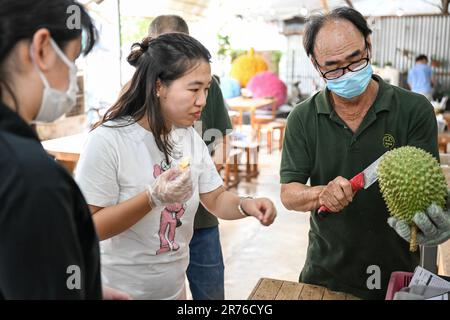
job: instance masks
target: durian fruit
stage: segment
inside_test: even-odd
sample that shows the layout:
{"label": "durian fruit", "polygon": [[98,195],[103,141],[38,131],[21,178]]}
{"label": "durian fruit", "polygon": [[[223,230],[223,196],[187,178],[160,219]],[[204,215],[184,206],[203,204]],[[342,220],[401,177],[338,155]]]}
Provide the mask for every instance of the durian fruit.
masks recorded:
{"label": "durian fruit", "polygon": [[411,228],[411,232],[410,251],[417,251],[417,245],[416,239],[417,231],[417,227],[413,221],[414,215],[420,211],[425,211],[433,202],[439,206],[444,207],[447,194],[447,184],[443,173],[437,160],[429,153],[421,149],[410,146],[405,146],[387,152],[380,162],[378,169],[378,175],[381,192],[391,216],[407,222]]}
{"label": "durian fruit", "polygon": [[240,85],[244,88],[252,77],[258,73],[268,70],[268,66],[264,58],[257,54],[256,55],[253,47],[245,54],[240,56],[233,61],[230,74],[231,74],[231,77],[239,81]]}
{"label": "durian fruit", "polygon": [[179,169],[183,171],[187,169],[190,165],[190,161],[192,159],[189,157],[185,157],[180,161],[179,165]]}

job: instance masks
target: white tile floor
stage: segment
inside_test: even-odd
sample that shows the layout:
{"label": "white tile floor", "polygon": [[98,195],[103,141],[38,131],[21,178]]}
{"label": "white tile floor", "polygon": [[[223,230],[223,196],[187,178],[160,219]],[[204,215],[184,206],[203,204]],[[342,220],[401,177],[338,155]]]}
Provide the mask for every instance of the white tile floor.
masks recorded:
{"label": "white tile floor", "polygon": [[274,224],[268,227],[261,226],[255,219],[250,218],[234,221],[220,221],[220,228],[225,267],[225,299],[247,299],[260,278],[265,277],[294,281],[298,281],[298,277],[305,261],[309,227],[309,213],[290,212],[283,207],[280,200],[279,167],[281,157],[280,152],[276,151],[270,156],[263,148],[260,159],[260,176],[251,183],[241,182],[237,191],[230,190],[242,195],[246,194],[267,197],[272,199],[276,205],[278,212],[278,216]]}

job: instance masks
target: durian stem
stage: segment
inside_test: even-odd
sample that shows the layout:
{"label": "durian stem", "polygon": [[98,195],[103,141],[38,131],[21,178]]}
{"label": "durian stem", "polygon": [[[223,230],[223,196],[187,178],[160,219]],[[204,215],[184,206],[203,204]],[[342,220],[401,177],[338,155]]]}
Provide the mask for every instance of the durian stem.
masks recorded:
{"label": "durian stem", "polygon": [[410,246],[410,251],[413,252],[417,251],[417,226],[413,223],[410,228],[411,233]]}

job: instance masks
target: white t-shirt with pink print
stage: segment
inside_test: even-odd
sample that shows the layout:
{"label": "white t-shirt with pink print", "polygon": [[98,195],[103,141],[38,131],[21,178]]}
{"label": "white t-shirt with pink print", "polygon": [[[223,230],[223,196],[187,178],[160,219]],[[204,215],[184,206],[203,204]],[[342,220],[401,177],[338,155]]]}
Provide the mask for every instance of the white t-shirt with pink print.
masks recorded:
{"label": "white t-shirt with pink print", "polygon": [[89,205],[101,207],[109,207],[130,199],[146,189],[162,172],[176,165],[185,157],[191,157],[190,167],[194,188],[194,195],[185,203],[156,207],[148,213],[138,222],[126,231],[100,243],[103,284],[126,292],[136,299],[177,299],[184,295],[185,274],[189,261],[189,245],[193,232],[193,222],[199,203],[199,194],[210,192],[220,187],[223,183],[202,139],[193,128],[176,129],[171,132],[175,144],[170,163],[166,163],[163,153],[157,147],[153,134],[136,123],[121,128],[110,128],[106,127],[125,123],[122,121],[109,121],[103,126],[97,128],[89,134],[74,175]]}

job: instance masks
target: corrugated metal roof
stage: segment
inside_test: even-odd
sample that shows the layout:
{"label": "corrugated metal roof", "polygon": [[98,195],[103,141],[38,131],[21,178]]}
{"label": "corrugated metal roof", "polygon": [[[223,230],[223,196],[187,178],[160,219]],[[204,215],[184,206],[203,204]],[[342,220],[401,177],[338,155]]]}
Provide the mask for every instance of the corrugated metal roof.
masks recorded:
{"label": "corrugated metal roof", "polygon": [[[400,71],[400,85],[405,86],[408,71],[415,63],[415,58],[420,54],[426,54],[430,59],[435,58],[441,62],[440,66],[433,67],[433,71],[441,88],[450,91],[450,16],[435,15],[433,16],[387,17],[376,18],[371,25],[373,30],[372,39],[373,54],[372,62],[376,62],[383,68],[389,61],[392,66]],[[311,93],[323,82],[313,67],[302,46],[302,34],[288,36],[288,50],[281,69],[282,76],[289,86],[296,82],[301,81],[300,88],[303,93]]]}

